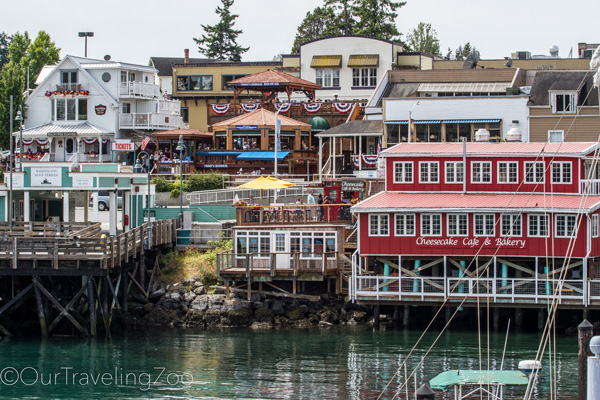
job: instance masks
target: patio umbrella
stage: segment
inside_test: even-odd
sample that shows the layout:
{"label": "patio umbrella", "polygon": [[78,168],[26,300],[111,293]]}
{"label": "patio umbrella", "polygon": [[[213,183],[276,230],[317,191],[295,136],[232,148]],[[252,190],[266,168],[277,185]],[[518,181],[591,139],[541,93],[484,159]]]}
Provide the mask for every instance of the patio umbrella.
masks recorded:
{"label": "patio umbrella", "polygon": [[264,177],[260,177],[239,186],[236,188],[245,189],[261,189],[261,204],[262,206],[263,190],[275,189],[279,189],[286,188],[290,186],[295,186],[295,184],[290,182],[271,177],[271,176]]}

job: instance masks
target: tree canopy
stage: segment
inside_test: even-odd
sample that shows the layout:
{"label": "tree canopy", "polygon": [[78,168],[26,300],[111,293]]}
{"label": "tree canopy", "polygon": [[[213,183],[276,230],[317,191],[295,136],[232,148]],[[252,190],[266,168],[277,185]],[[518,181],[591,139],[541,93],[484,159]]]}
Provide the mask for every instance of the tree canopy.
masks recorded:
{"label": "tree canopy", "polygon": [[353,7],[354,15],[358,18],[360,22],[355,30],[355,34],[389,40],[400,40],[400,33],[395,23],[395,19],[398,15],[395,11],[407,3],[388,0],[355,0]]}
{"label": "tree canopy", "polygon": [[237,44],[237,39],[243,30],[237,30],[233,28],[236,19],[239,15],[230,13],[230,8],[233,4],[235,0],[221,0],[223,5],[216,8],[215,13],[220,16],[219,22],[214,25],[201,25],[205,33],[199,38],[193,38],[198,45],[199,52],[210,58],[220,60],[241,61],[241,55],[250,49],[247,47],[242,47]]}
{"label": "tree canopy", "polygon": [[302,43],[323,37],[332,36],[337,34],[335,22],[336,16],[333,8],[325,6],[315,8],[312,12],[308,12],[301,24],[298,28],[292,48],[291,52],[294,54],[298,53]]}
{"label": "tree canopy", "polygon": [[465,60],[469,54],[476,52],[478,56],[479,54],[476,48],[472,46],[470,42],[467,42],[463,45],[459,45],[458,48],[453,51],[450,47],[447,52],[446,57],[451,58],[458,60]]}
{"label": "tree canopy", "polygon": [[420,22],[417,27],[410,31],[407,36],[407,44],[412,51],[425,53],[438,56],[441,56],[440,45],[436,30],[432,28],[431,24],[429,23]]}
{"label": "tree canopy", "polygon": [[1,33],[0,34],[0,70],[1,72],[3,66],[9,61],[9,45],[12,40],[12,36],[9,35],[4,32],[3,32]]}

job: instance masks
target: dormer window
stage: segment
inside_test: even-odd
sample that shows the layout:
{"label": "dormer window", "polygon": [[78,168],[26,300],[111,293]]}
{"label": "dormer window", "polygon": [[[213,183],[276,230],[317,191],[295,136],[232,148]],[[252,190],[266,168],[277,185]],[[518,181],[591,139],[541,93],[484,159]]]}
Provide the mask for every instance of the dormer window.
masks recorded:
{"label": "dormer window", "polygon": [[550,92],[551,104],[553,113],[575,113],[577,104],[577,92]]}
{"label": "dormer window", "polygon": [[60,88],[57,88],[57,90],[64,90],[68,91],[75,90],[79,90],[78,79],[78,70],[60,70]]}

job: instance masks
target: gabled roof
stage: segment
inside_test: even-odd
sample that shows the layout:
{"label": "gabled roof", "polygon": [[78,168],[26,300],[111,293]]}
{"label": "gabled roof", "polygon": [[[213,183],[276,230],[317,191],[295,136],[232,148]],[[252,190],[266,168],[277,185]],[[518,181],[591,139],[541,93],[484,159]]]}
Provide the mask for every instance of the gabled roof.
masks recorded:
{"label": "gabled roof", "polygon": [[537,71],[530,93],[529,106],[550,106],[550,100],[549,91],[579,91],[578,101],[578,105],[591,106],[598,106],[598,92],[593,86],[593,76],[594,72],[592,70],[572,71],[562,71],[556,70],[552,71]]}
{"label": "gabled roof", "polygon": [[257,87],[266,86],[284,86],[303,87],[307,89],[320,89],[321,86],[311,82],[291,75],[280,71],[271,70],[267,70],[261,72],[236,79],[227,83],[230,86],[242,87],[247,86]]}
{"label": "gabled roof", "polygon": [[319,137],[344,136],[349,135],[355,136],[366,135],[383,135],[383,120],[354,120],[337,126],[319,133],[314,136]]}
{"label": "gabled roof", "polygon": [[[262,108],[246,114],[242,114],[232,118],[212,125],[213,128],[221,128],[242,125],[259,126],[275,126],[276,114],[263,108]],[[278,115],[277,118],[281,120],[281,125],[283,126],[303,128],[309,130],[311,129],[311,125],[296,120],[282,115]]]}
{"label": "gabled roof", "polygon": [[[152,66],[158,70],[158,76],[172,76],[173,71],[172,70],[174,64],[185,64],[185,58],[169,57],[151,57],[149,62]],[[208,58],[189,58],[189,63],[213,63],[216,61]]]}
{"label": "gabled roof", "polygon": [[213,138],[213,132],[207,132],[199,130],[189,129],[174,129],[176,130],[171,130],[156,132],[154,132],[150,135],[157,138],[177,138],[181,135],[183,135],[184,139],[203,138]]}
{"label": "gabled roof", "polygon": [[[44,138],[48,136],[48,133],[74,133],[78,136],[91,136],[93,137],[104,136],[108,134],[112,134],[112,132],[103,131],[88,122],[72,125],[63,125],[47,124],[36,127],[24,129],[22,134],[24,138]],[[12,132],[12,137],[19,137],[20,131]]]}
{"label": "gabled roof", "polygon": [[[598,143],[572,142],[558,143],[532,143],[512,142],[504,143],[484,142],[466,143],[466,153],[470,156],[505,156],[509,157],[522,156],[536,156],[543,152],[546,156],[554,155],[582,157],[590,154],[599,146]],[[381,156],[394,157],[417,157],[423,155],[428,157],[433,156],[462,156],[463,152],[463,143],[401,143],[383,151]]]}

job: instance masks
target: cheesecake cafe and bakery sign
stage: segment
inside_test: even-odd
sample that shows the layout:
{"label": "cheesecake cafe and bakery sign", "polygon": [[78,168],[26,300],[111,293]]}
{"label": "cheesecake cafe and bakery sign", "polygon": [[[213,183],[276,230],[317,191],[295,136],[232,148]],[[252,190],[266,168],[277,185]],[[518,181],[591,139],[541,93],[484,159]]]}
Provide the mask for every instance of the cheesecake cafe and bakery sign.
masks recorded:
{"label": "cheesecake cafe and bakery sign", "polygon": [[112,151],[117,152],[134,152],[135,150],[135,144],[131,141],[113,141],[112,144]]}
{"label": "cheesecake cafe and bakery sign", "polygon": [[448,238],[440,238],[422,237],[423,236],[416,238],[416,245],[420,247],[442,247],[446,248],[450,247],[465,248],[499,248],[522,249],[526,247],[526,240],[508,237],[497,238],[491,237],[464,237],[456,238],[452,237]]}

